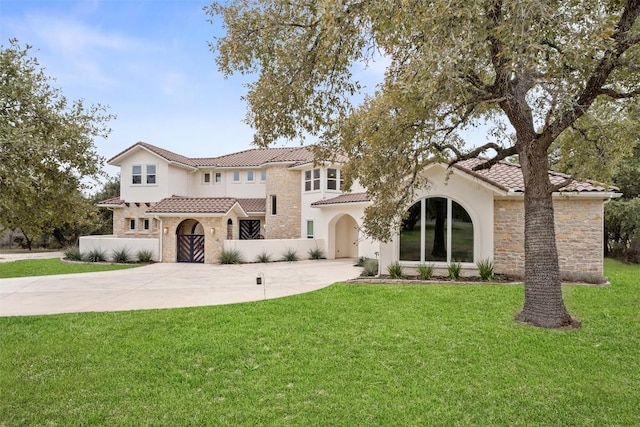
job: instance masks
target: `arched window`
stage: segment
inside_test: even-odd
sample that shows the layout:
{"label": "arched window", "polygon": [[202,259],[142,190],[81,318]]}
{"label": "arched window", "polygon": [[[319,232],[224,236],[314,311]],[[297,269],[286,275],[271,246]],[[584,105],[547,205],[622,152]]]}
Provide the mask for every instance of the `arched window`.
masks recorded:
{"label": "arched window", "polygon": [[420,200],[410,207],[401,225],[399,261],[437,262],[474,262],[473,247],[473,225],[470,217],[466,210],[456,202],[448,198],[435,197]]}

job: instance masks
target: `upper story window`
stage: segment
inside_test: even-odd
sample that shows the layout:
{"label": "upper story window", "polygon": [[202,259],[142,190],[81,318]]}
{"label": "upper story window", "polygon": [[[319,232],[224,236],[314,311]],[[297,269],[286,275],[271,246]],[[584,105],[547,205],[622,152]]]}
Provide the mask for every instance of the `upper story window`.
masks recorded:
{"label": "upper story window", "polygon": [[343,181],[341,177],[339,177],[340,174],[338,169],[333,168],[329,168],[327,171],[327,190],[341,190],[343,186]]}
{"label": "upper story window", "polygon": [[142,166],[140,165],[133,165],[132,168],[132,184],[142,184]]}
{"label": "upper story window", "polygon": [[[145,166],[145,178],[144,183],[149,185],[153,185],[157,183],[156,176],[156,164],[147,164]],[[137,185],[143,184],[143,166],[141,165],[132,165],[132,184]]]}
{"label": "upper story window", "polygon": [[146,184],[156,184],[156,165],[154,164],[147,164],[146,167]]}
{"label": "upper story window", "polygon": [[320,169],[316,167],[316,169],[305,171],[305,191],[320,190]]}
{"label": "upper story window", "polygon": [[255,180],[255,178],[254,171],[250,171],[252,170],[248,171],[247,172],[246,178],[247,182],[254,182]]}
{"label": "upper story window", "polygon": [[233,182],[236,183],[240,182],[240,171],[233,171]]}
{"label": "upper story window", "polygon": [[221,183],[222,181],[222,174],[220,172],[216,172],[215,175],[215,183]]}
{"label": "upper story window", "polygon": [[204,173],[203,174],[203,183],[207,184],[211,182],[211,173],[207,172],[206,172]]}
{"label": "upper story window", "polygon": [[267,177],[267,171],[265,170],[261,170],[260,175],[260,180],[261,182],[265,182]]}

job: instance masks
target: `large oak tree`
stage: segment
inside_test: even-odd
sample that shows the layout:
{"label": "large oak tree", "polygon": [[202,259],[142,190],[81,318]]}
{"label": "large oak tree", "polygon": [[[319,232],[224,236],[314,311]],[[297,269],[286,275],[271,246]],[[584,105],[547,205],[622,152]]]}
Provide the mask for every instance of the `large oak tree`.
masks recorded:
{"label": "large oak tree", "polygon": [[[258,76],[247,88],[248,121],[256,130],[255,142],[264,146],[280,138],[319,137],[324,155],[336,150],[349,155],[346,171],[350,179],[358,179],[368,190],[375,203],[366,212],[365,230],[372,236],[386,241],[394,233],[415,189],[427,184],[419,173],[427,163],[445,160],[453,162],[482,155],[487,159],[476,168],[487,168],[509,156],[518,155],[525,180],[525,299],[519,320],[543,327],[558,327],[578,324],[566,310],[562,296],[555,235],[552,194],[562,186],[553,186],[548,179],[548,152],[552,144],[568,132],[579,132],[581,128],[608,127],[640,93],[640,27],[638,20],[640,0],[513,1],[503,0],[454,1],[448,0],[232,0],[214,3],[205,9],[213,20],[221,18],[226,34],[210,43],[220,70],[227,75],[238,72]],[[361,88],[358,70],[375,60],[388,61],[382,83],[357,106],[352,103]],[[465,147],[462,137],[474,126],[493,123],[488,140],[471,149]],[[625,145],[617,141],[599,141],[605,151]],[[589,114],[593,105],[603,114]],[[573,145],[576,154],[581,151],[580,145]]]}
{"label": "large oak tree", "polygon": [[95,208],[82,194],[93,179],[99,179],[104,160],[97,153],[93,138],[107,136],[110,131],[106,124],[112,118],[101,105],[86,106],[82,100],[70,102],[52,83],[52,79],[44,73],[35,57],[30,56],[30,46],[23,47],[15,40],[11,40],[9,46],[0,46],[0,226],[10,229],[21,229],[30,247],[33,238],[65,227],[83,225],[94,220]]}

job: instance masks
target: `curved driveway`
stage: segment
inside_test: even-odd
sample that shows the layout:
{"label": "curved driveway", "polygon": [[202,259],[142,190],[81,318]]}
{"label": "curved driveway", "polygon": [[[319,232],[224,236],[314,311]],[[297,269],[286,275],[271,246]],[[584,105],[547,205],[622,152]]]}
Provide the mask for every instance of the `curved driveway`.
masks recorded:
{"label": "curved driveway", "polygon": [[[226,304],[261,300],[282,297],[317,290],[336,282],[356,278],[360,272],[351,259],[308,261],[231,265],[167,263],[159,263],[131,269],[103,272],[20,278],[0,279],[0,316],[11,316],[85,312],[187,307]],[[264,277],[263,285],[256,285],[258,276]]]}

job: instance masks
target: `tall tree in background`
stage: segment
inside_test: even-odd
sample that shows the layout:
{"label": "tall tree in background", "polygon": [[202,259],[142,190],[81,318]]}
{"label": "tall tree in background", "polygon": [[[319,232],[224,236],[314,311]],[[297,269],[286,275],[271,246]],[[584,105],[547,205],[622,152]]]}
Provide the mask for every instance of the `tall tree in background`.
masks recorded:
{"label": "tall tree in background", "polygon": [[[566,131],[596,122],[603,127],[615,125],[616,113],[625,111],[628,101],[640,95],[640,28],[637,22],[640,0],[524,1],[490,0],[466,1],[362,0],[233,0],[214,3],[205,9],[212,19],[221,18],[226,34],[211,43],[219,69],[224,73],[257,74],[257,81],[248,86],[248,121],[256,130],[255,143],[266,146],[279,138],[320,137],[324,155],[334,150],[348,154],[347,177],[361,181],[375,202],[366,212],[365,231],[376,239],[389,240],[416,189],[427,184],[419,172],[430,162],[453,158],[453,162],[483,155],[490,157],[476,168],[487,168],[509,156],[518,155],[525,182],[525,298],[519,320],[543,327],[577,326],[563,302],[555,234],[552,193],[562,187],[551,185],[547,172],[549,147]],[[374,93],[355,108],[351,103],[362,84],[357,79],[358,68],[380,58],[388,60],[383,81]],[[490,141],[473,149],[465,149],[461,136],[471,128],[489,122],[494,124]],[[603,142],[605,152],[626,151],[624,140]],[[595,115],[588,114],[594,102],[601,106]]]}
{"label": "tall tree in background", "polygon": [[10,229],[21,229],[29,247],[33,238],[72,224],[83,224],[95,213],[94,209],[81,194],[87,187],[87,180],[99,178],[104,160],[98,155],[93,141],[94,137],[106,137],[110,131],[106,124],[113,116],[105,114],[105,108],[99,105],[85,106],[82,100],[70,102],[51,83],[51,79],[45,75],[36,58],[29,56],[30,46],[23,47],[14,39],[8,47],[0,46],[0,225]]}

